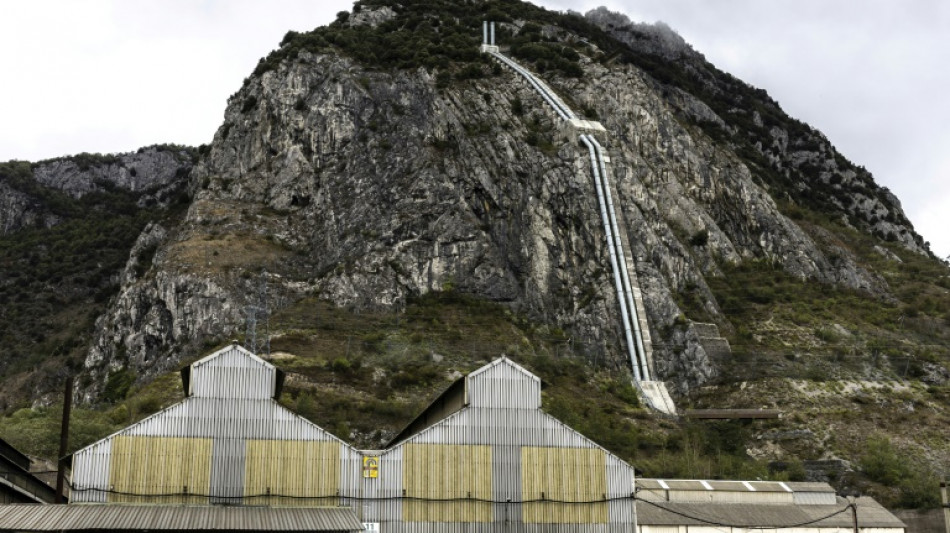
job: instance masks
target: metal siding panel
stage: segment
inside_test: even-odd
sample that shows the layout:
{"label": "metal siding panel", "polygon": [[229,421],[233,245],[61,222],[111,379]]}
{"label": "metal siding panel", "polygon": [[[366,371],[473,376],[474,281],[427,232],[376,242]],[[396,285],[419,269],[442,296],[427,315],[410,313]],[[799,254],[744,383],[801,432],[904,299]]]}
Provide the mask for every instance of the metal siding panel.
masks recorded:
{"label": "metal siding panel", "polygon": [[[341,443],[340,450],[339,485],[341,494],[358,497],[365,496],[363,484],[362,471],[362,458],[363,454]],[[356,511],[358,517],[362,520],[364,513],[362,506],[362,501],[358,499],[344,498],[339,500],[339,505],[351,507]]]}
{"label": "metal siding panel", "polygon": [[76,453],[73,460],[74,466],[71,484],[73,488],[70,492],[70,501],[75,502],[106,502],[106,493],[98,489],[108,488],[108,481],[110,473],[110,463],[112,438],[96,443]]}
{"label": "metal siding panel", "polygon": [[243,495],[245,464],[245,443],[244,439],[224,438],[213,439],[213,452],[211,478],[211,503],[234,504],[240,502]]}
{"label": "metal siding panel", "polygon": [[[295,506],[334,505],[338,503],[340,486],[340,444],[335,442],[278,440],[248,440],[246,444],[245,456],[244,503],[252,505],[274,505]],[[282,498],[276,495],[289,496]]]}
{"label": "metal siding panel", "polygon": [[[494,482],[493,499],[497,502],[504,502],[509,501],[518,502],[522,501],[521,452],[521,446],[497,445],[493,447],[492,478]],[[498,503],[495,507],[495,516],[497,521],[512,522],[522,522],[522,506],[518,504]]]}
{"label": "metal siding panel", "polygon": [[605,499],[607,493],[606,468],[606,457],[603,451],[596,449],[544,447],[523,447],[521,456],[522,492],[525,501],[542,500],[555,500],[550,503],[526,503],[523,510],[525,523],[551,523],[566,524],[607,523],[607,505],[603,501],[592,503]]}
{"label": "metal siding panel", "polygon": [[[109,489],[116,491],[108,496],[109,502],[124,502],[147,501],[151,499],[167,503],[206,503],[208,498],[184,495],[185,491],[190,494],[205,495],[209,493],[212,450],[212,441],[208,439],[158,437],[116,436],[113,441],[113,448],[110,458],[110,474]],[[169,496],[173,494],[181,494],[181,496]]]}
{"label": "metal siding panel", "polygon": [[377,481],[375,493],[382,499],[365,510],[367,514],[363,516],[365,522],[380,522],[383,532],[398,529],[398,525],[402,524],[403,510],[403,502],[401,498],[403,491],[403,445],[396,448],[384,451],[380,454],[380,476]]}
{"label": "metal siding panel", "polygon": [[535,376],[506,358],[502,358],[469,375],[467,379],[467,388],[469,403],[472,407],[493,408],[511,408],[536,409],[540,407],[540,380]]}
{"label": "metal siding panel", "polygon": [[[460,445],[409,444],[404,446],[403,477],[407,500],[404,504],[403,518],[408,522],[464,522],[469,523],[493,521],[493,509],[491,504],[471,500],[492,500],[492,449],[488,446]],[[431,500],[452,500],[439,502]]]}
{"label": "metal siding panel", "polygon": [[608,454],[606,458],[607,466],[607,496],[612,500],[608,504],[608,522],[612,524],[632,524],[635,520],[635,501],[633,497],[635,482],[634,470],[625,462],[618,458]]}

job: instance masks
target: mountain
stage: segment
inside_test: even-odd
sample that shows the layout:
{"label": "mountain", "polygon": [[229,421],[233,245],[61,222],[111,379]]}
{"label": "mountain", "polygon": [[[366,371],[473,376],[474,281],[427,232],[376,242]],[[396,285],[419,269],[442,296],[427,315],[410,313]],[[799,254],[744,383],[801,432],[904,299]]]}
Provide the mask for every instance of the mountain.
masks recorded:
{"label": "mountain", "polygon": [[[653,476],[821,478],[869,490],[890,505],[932,505],[934,474],[950,470],[950,452],[944,434],[950,406],[948,334],[950,273],[914,231],[896,198],[814,129],[788,116],[768,94],[720,71],[663,25],[640,25],[600,8],[585,15],[554,13],[516,1],[362,1],[332,24],[307,33],[290,32],[229,100],[223,123],[210,145],[194,152],[194,166],[167,160],[154,175],[174,176],[187,210],[146,206],[148,194],[124,178],[74,177],[65,163],[0,183],[3,207],[7,243],[26,242],[31,228],[57,229],[62,215],[28,199],[25,183],[82,202],[89,187],[120,191],[134,206],[135,238],[116,243],[125,265],[112,261],[94,324],[74,336],[74,354],[83,351],[80,400],[104,413],[106,427],[143,415],[175,397],[177,387],[167,373],[235,338],[265,353],[289,375],[282,401],[340,436],[368,447],[392,437],[425,402],[459,375],[505,352],[546,379],[545,407]],[[784,411],[782,420],[705,422],[665,418],[641,407],[634,389],[588,150],[526,80],[479,51],[482,20],[495,20],[501,50],[537,74],[575,111],[600,123],[628,251],[642,296],[656,370],[682,408],[771,407]],[[46,382],[12,397],[50,405],[53,387]],[[29,361],[43,361],[49,344],[21,343]],[[17,410],[0,429],[32,427],[29,414]]]}
{"label": "mountain", "polygon": [[0,405],[5,410],[42,397],[58,386],[65,371],[80,372],[95,331],[95,322],[121,287],[120,272],[129,260],[129,252],[145,227],[153,221],[176,219],[188,202],[186,183],[197,153],[189,148],[163,145],[144,148],[135,153],[113,155],[85,154],[34,163],[15,161],[0,164],[0,296],[4,303],[0,316],[0,343],[3,347],[0,370],[4,385],[0,394]]}

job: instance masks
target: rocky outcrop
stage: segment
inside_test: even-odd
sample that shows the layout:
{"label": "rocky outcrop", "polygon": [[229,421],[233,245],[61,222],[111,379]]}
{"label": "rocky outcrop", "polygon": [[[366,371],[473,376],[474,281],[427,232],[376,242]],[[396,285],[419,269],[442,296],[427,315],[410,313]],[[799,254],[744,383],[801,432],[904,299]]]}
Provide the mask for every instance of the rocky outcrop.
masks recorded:
{"label": "rocky outcrop", "polygon": [[163,372],[175,370],[182,354],[196,351],[204,339],[220,338],[235,329],[235,324],[240,324],[240,312],[233,295],[208,279],[188,274],[171,274],[159,271],[148,277],[126,285],[107,315],[100,318],[96,326],[98,334],[85,362],[86,372],[93,384],[81,392],[81,399],[93,403],[110,373],[118,369],[131,368],[141,382],[146,382]]}
{"label": "rocky outcrop", "polygon": [[139,207],[166,206],[173,202],[180,200],[196,156],[196,150],[184,147],[151,146],[132,153],[112,155],[82,154],[33,163],[12,161],[6,164],[5,172],[18,175],[16,181],[0,175],[0,236],[26,228],[49,228],[70,217],[68,202],[55,199],[56,195],[64,193],[75,201],[90,193],[117,190],[135,195]]}
{"label": "rocky outcrop", "polygon": [[[654,88],[670,94],[666,99],[677,113],[716,135],[720,145],[724,142],[738,152],[747,147],[757,153],[777,178],[772,178],[770,195],[819,206],[824,212],[836,210],[846,222],[887,240],[899,242],[908,249],[929,256],[927,245],[906,217],[897,198],[885,188],[877,185],[868,171],[853,164],[841,155],[821,133],[787,116],[764,91],[752,87],[717,69],[663,23],[649,24],[632,23],[626,16],[601,7],[587,13],[586,18],[629,47],[635,56],[647,58],[644,63],[653,64],[657,59],[667,64],[667,68],[682,74],[707,101],[664,83],[664,72],[656,72],[650,83]],[[757,177],[756,182],[769,181]]]}
{"label": "rocky outcrop", "polygon": [[6,235],[21,229],[31,227],[49,227],[58,223],[59,217],[47,211],[40,200],[11,186],[0,180],[0,235]]}
{"label": "rocky outcrop", "polygon": [[142,193],[141,205],[145,206],[168,202],[187,177],[194,162],[195,150],[184,147],[153,146],[140,149],[136,152],[115,155],[83,154],[40,162],[34,165],[34,175],[37,182],[52,189],[60,190],[75,198],[80,198],[88,193],[105,190],[112,187],[135,193]]}
{"label": "rocky outcrop", "polygon": [[[195,200],[183,223],[159,240],[154,227],[142,242],[161,241],[148,268],[130,262],[121,294],[99,326],[101,331],[85,365],[100,377],[108,369],[130,365],[145,374],[170,367],[189,351],[180,348],[242,328],[244,306],[251,302],[257,273],[265,271],[271,290],[287,295],[286,302],[313,292],[341,307],[400,310],[411,296],[449,287],[503,304],[540,322],[554,324],[613,359],[618,367],[627,364],[615,313],[617,307],[586,150],[558,135],[554,118],[534,89],[512,74],[481,65],[480,75],[462,82],[440,83],[431,70],[371,70],[340,54],[302,51],[248,81],[229,101],[224,120],[206,157],[191,172]],[[717,376],[716,361],[705,348],[703,330],[686,320],[675,296],[688,288],[699,294],[709,315],[722,315],[705,279],[721,274],[718,265],[753,260],[770,262],[799,278],[875,292],[887,287],[836,248],[806,232],[780,210],[767,187],[728,143],[720,143],[682,115],[730,129],[729,121],[688,92],[664,92],[650,75],[631,65],[607,65],[582,57],[583,79],[550,77],[549,82],[559,94],[597,113],[609,133],[611,166],[650,322],[658,374],[682,393]],[[651,39],[656,53],[696,54],[659,30]],[[775,135],[790,166],[797,159],[788,133]],[[376,14],[350,23],[375,24]]]}

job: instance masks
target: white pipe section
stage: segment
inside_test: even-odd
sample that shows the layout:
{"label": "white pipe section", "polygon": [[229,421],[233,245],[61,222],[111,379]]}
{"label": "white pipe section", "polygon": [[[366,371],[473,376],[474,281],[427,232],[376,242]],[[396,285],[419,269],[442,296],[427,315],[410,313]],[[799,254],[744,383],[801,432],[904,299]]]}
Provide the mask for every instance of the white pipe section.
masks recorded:
{"label": "white pipe section", "polygon": [[637,361],[640,366],[640,373],[644,380],[650,381],[650,371],[646,355],[632,288],[626,264],[625,256],[609,185],[609,177],[603,157],[603,148],[594,136],[589,136],[590,140],[594,145],[600,167],[601,178],[605,185],[605,194],[614,238],[616,242],[615,247],[621,267],[621,278],[624,283],[624,288],[632,320],[636,343]]}
{"label": "white pipe section", "polygon": [[[650,397],[644,393],[640,381],[650,381],[650,370],[644,345],[632,286],[627,268],[625,255],[610,191],[609,179],[603,154],[603,148],[592,135],[582,134],[578,137],[588,148],[591,159],[592,170],[603,222],[606,234],[610,260],[619,304],[621,309],[621,317],[634,377],[634,384],[651,408],[657,409]],[[517,63],[498,52],[490,52],[494,57],[511,68],[526,79],[563,120],[574,120],[576,116],[550,89],[547,85]],[[491,44],[494,45],[494,22],[491,22]]]}
{"label": "white pipe section", "polygon": [[490,45],[494,46],[495,44],[495,22],[493,21],[491,22],[490,23]]}
{"label": "white pipe section", "polygon": [[487,45],[488,43],[488,21],[483,21],[483,44]]}
{"label": "white pipe section", "polygon": [[504,63],[523,76],[541,95],[545,100],[555,111],[561,118],[567,120],[566,116],[563,110],[556,102],[552,100],[548,94],[539,84],[533,76],[519,65],[502,54],[494,52],[492,54]]}
{"label": "white pipe section", "polygon": [[492,52],[492,55],[524,77],[541,95],[544,99],[555,111],[562,120],[571,120],[577,118],[572,111],[559,101],[545,84],[539,80],[528,71],[512,60],[500,53]]}
{"label": "white pipe section", "polygon": [[613,236],[604,189],[598,165],[599,160],[595,147],[587,134],[581,134],[580,139],[588,148],[591,159],[594,180],[603,223],[607,239],[610,263],[612,268],[617,296],[620,307],[624,332],[636,382],[641,381],[641,375],[637,361],[636,350],[631,330],[629,317],[627,309],[627,301],[624,294]]}

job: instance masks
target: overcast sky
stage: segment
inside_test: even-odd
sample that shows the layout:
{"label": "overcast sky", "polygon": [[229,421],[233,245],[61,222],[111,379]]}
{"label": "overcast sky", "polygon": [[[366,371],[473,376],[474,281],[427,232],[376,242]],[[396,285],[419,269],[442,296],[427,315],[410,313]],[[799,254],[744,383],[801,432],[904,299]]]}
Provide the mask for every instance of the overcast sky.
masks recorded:
{"label": "overcast sky", "polygon": [[[208,143],[221,122],[227,97],[237,90],[260,58],[274,48],[288,30],[305,31],[330,22],[338,11],[351,9],[351,0],[0,0],[0,162],[11,159],[36,160],[80,152],[124,152],[149,144],[167,142],[192,145]],[[820,129],[845,156],[870,170],[878,182],[896,193],[916,228],[941,258],[950,255],[950,100],[944,94],[950,86],[950,3],[943,0],[634,0],[571,1],[545,0],[537,2],[551,9],[585,11],[602,4],[639,22],[665,21],[717,67],[769,92],[790,115]]]}

